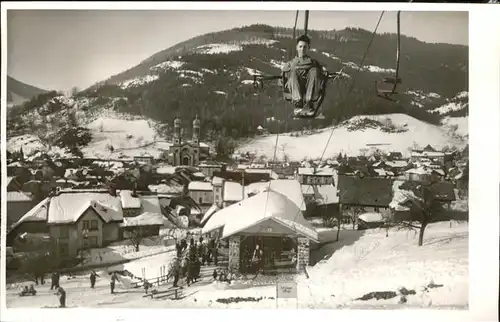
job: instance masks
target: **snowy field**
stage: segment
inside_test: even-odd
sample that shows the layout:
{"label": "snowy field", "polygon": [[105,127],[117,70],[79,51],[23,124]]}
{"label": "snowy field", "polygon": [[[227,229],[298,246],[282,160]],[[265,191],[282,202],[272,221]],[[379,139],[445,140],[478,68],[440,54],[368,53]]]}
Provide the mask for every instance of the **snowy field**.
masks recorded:
{"label": "snowy field", "polygon": [[[398,151],[405,155],[409,155],[409,150],[415,145],[423,147],[429,144],[438,149],[447,146],[463,147],[467,144],[467,140],[451,135],[447,132],[447,128],[433,125],[423,122],[405,114],[388,114],[373,116],[357,116],[348,121],[351,123],[365,117],[384,123],[388,117],[395,126],[407,130],[402,133],[386,133],[379,129],[367,128],[363,130],[349,131],[344,125],[333,128],[333,134],[326,150],[324,158],[335,157],[341,152],[350,155],[359,155],[362,149],[370,150],[370,145],[383,144],[375,147],[385,152]],[[278,158],[283,158],[285,152],[292,161],[300,161],[304,158],[320,159],[332,131],[332,126],[321,130],[315,134],[294,137],[288,133],[280,134],[276,152]],[[254,152],[258,155],[265,155],[269,160],[273,158],[276,140],[276,135],[268,135],[251,141],[238,147],[236,151],[241,153]],[[286,147],[285,151],[281,150],[284,145]],[[461,129],[460,133],[465,132]]]}
{"label": "snowy field", "polygon": [[[294,299],[277,301],[279,308],[313,308],[317,309],[336,308],[379,309],[427,308],[438,309],[468,309],[468,226],[464,223],[455,223],[443,222],[430,225],[426,231],[423,247],[417,247],[417,235],[411,232],[393,230],[389,232],[389,237],[385,237],[385,230],[351,231],[342,229],[339,242],[325,245],[312,256],[317,256],[318,252],[329,255],[313,267],[307,268],[311,278],[300,276],[296,278],[298,285],[298,302]],[[275,308],[277,304],[275,297],[275,286],[251,286],[236,282],[231,286],[214,282],[204,286],[191,286],[184,292],[190,295],[182,300],[154,300],[143,298],[141,289],[128,289],[122,284],[118,283],[118,294],[113,295],[109,294],[109,279],[105,271],[100,271],[96,289],[90,289],[87,275],[78,276],[73,279],[62,279],[62,286],[67,290],[67,306],[72,307],[146,308]],[[49,290],[50,286],[46,285],[38,288],[40,294],[35,297],[17,297],[17,289],[8,289],[6,303],[8,308],[31,307],[36,308],[57,304],[57,297]],[[145,266],[148,279],[163,265],[168,265],[173,253],[163,253],[138,260],[124,265],[125,269],[133,271],[135,275],[140,275],[141,268]],[[401,287],[415,291],[416,295],[408,295],[406,304],[399,304],[401,296],[385,300],[356,300],[368,293],[378,291],[393,291],[397,293]],[[218,302],[217,299],[228,299],[232,297],[263,297],[258,301],[253,301],[227,304]],[[441,287],[424,289],[431,283]]]}

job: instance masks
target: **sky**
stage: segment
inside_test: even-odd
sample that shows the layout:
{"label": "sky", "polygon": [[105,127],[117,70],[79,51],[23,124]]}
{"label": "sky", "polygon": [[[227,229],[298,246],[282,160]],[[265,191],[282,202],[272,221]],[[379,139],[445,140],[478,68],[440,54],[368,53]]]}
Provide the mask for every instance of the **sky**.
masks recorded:
{"label": "sky", "polygon": [[[293,27],[296,11],[222,11],[154,10],[148,11],[122,10],[7,10],[7,74],[22,82],[45,89],[69,91],[74,86],[83,89],[134,66],[155,53],[188,39],[199,35],[257,23],[278,26]],[[433,11],[421,12],[401,12],[401,33],[426,42],[439,42],[468,45],[468,12],[453,12]],[[342,29],[346,27],[359,27],[372,31],[375,27],[381,11],[310,11],[309,29],[323,30]],[[386,12],[379,28],[379,32],[396,32],[396,12]],[[299,16],[298,25],[303,26],[303,14]]]}

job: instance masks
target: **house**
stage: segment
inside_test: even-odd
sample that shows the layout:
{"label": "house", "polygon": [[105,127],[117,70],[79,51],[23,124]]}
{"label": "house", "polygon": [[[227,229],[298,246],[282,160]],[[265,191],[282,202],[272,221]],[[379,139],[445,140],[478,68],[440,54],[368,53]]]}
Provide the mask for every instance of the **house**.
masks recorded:
{"label": "house", "polygon": [[296,179],[300,184],[311,185],[324,185],[335,184],[335,176],[337,175],[337,171],[332,168],[298,168],[296,174]]}
{"label": "house", "polygon": [[134,156],[133,159],[136,162],[142,163],[150,165],[153,165],[154,163],[154,157],[149,155],[143,155],[139,156]]}
{"label": "house", "polygon": [[376,177],[365,177],[361,178],[354,176],[339,175],[338,180],[339,202],[341,210],[346,210],[353,207],[357,207],[361,208],[363,212],[383,212],[388,211],[393,196],[392,183],[391,179]]}
{"label": "house", "polygon": [[119,225],[123,220],[123,215],[120,198],[111,195],[105,190],[101,191],[97,190],[86,190],[78,191],[74,190],[63,191],[51,199],[47,219],[47,223],[49,227],[49,233],[55,243],[56,253],[59,258],[64,258],[76,256],[80,250],[88,248],[99,248],[111,242],[119,240]]}
{"label": "house", "polygon": [[[394,194],[394,199],[391,203],[391,207],[395,213],[395,217],[399,220],[407,220],[411,219],[412,203],[409,196],[414,194],[414,193],[422,183],[411,181],[402,181],[396,184],[398,186]],[[442,217],[443,214],[450,210],[452,202],[456,200],[455,192],[453,183],[447,182],[436,182],[428,186],[430,194],[435,201],[442,205],[444,209],[438,213],[436,215],[434,219],[440,219],[449,220],[446,215]],[[406,193],[397,192],[397,190],[405,190]],[[417,206],[414,209],[420,210]]]}
{"label": "house", "polygon": [[417,149],[413,149],[411,153],[411,162],[418,162],[425,158],[429,159],[441,165],[445,165],[445,153],[440,151],[436,151],[432,146],[428,145],[423,149],[421,150]]}
{"label": "house", "polygon": [[386,156],[386,158],[388,161],[401,160],[403,159],[402,153],[400,152],[389,152]]}
{"label": "house", "polygon": [[200,206],[200,210],[195,208],[191,209],[191,214],[196,215],[203,215],[214,203],[214,187],[211,182],[199,181],[191,181],[188,186],[188,195]]}
{"label": "house", "polygon": [[227,181],[241,182],[246,185],[256,182],[269,181],[270,179],[270,172],[258,172],[260,171],[255,172],[235,171],[224,171],[222,172],[214,172],[214,177],[218,177],[226,180]]}
{"label": "house", "polygon": [[155,194],[146,194],[142,193],[136,194],[129,190],[123,190],[119,192],[123,214],[123,220],[119,225],[119,239],[125,239],[130,238],[139,232],[141,238],[142,237],[158,236],[159,234],[160,227],[164,225],[166,220],[163,215],[160,198]]}
{"label": "house", "polygon": [[248,168],[243,170],[245,174],[245,175],[250,174],[257,174],[268,175],[270,179],[278,179],[278,174],[271,169],[259,168]]}
{"label": "house", "polygon": [[7,177],[7,184],[6,182],[7,190],[7,227],[9,227],[16,222],[32,208],[36,203],[32,194],[28,192],[23,192],[20,184],[15,177]]}
{"label": "house", "polygon": [[408,162],[404,160],[392,160],[394,161],[389,161],[385,162],[386,167],[384,168],[389,171],[390,171],[395,174],[399,174],[405,170],[408,166]]}
{"label": "house", "polygon": [[442,169],[433,167],[425,166],[419,166],[421,167],[409,169],[405,171],[405,179],[409,181],[422,182],[428,182],[443,181],[445,178],[445,173]]}
{"label": "house", "polygon": [[296,272],[304,265],[309,265],[310,243],[319,243],[318,233],[303,216],[301,211],[293,201],[281,194],[271,190],[266,190],[216,212],[208,219],[202,230],[202,234],[210,234],[215,233],[222,241],[228,241],[229,246],[228,259],[228,270],[245,273],[249,271],[253,251],[257,245],[269,251],[264,252],[264,271],[280,271],[284,270]]}
{"label": "house", "polygon": [[48,234],[49,232],[47,223],[48,213],[48,206],[51,198],[46,198],[37,204],[25,214],[17,221],[8,227],[7,232],[7,238],[6,242],[8,246],[12,246],[15,238],[19,235],[23,233],[42,234]]}
{"label": "house", "polygon": [[221,172],[226,170],[226,166],[225,164],[221,164],[213,161],[206,161],[201,163],[197,166],[200,170],[206,177],[211,178],[214,176],[214,172]]}
{"label": "house", "polygon": [[17,222],[9,232],[9,240],[13,239],[18,234],[25,232],[47,232],[54,242],[56,253],[60,259],[76,256],[80,250],[90,248],[101,248],[112,242],[129,237],[131,232],[140,232],[142,237],[157,235],[164,221],[159,199],[157,195],[139,195],[127,190],[120,191],[116,194],[110,194],[108,190],[102,189],[82,190],[61,190],[54,196],[46,199],[37,205]]}
{"label": "house", "polygon": [[219,208],[223,208],[224,194],[224,187],[225,179],[218,177],[213,177],[212,181],[214,197],[214,204],[216,204]]}

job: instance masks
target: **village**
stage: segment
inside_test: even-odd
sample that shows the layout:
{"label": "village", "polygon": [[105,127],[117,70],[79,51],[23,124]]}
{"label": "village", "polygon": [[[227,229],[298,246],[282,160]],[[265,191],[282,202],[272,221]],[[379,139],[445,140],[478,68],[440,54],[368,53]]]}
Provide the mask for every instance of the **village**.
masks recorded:
{"label": "village", "polygon": [[[67,273],[107,268],[153,255],[174,254],[178,261],[169,257],[163,265],[146,274],[144,269],[112,271],[111,280],[116,279],[128,288],[155,288],[149,296],[154,297],[163,284],[175,280],[168,297],[179,297],[178,288],[186,284],[178,278],[187,276],[186,285],[199,283],[198,279],[228,281],[269,276],[291,276],[307,272],[307,267],[316,261],[311,254],[325,243],[318,230],[349,227],[358,230],[382,228],[401,221],[412,221],[412,198],[401,198],[400,185],[432,184],[433,198],[443,205],[443,213],[434,216],[433,221],[468,220],[467,198],[468,192],[468,148],[444,152],[429,146],[412,152],[408,159],[399,151],[351,156],[342,155],[322,161],[284,162],[256,161],[256,156],[235,154],[231,163],[215,161],[209,147],[200,140],[200,122],[197,117],[193,122],[193,137],[188,140],[182,137],[179,118],[174,121],[174,141],[162,160],[141,154],[130,159],[106,160],[80,158],[70,159],[54,159],[40,153],[26,159],[21,151],[9,152],[7,166],[7,283],[36,281],[53,272]],[[204,251],[198,251],[191,265],[181,261],[195,245],[204,245]]]}

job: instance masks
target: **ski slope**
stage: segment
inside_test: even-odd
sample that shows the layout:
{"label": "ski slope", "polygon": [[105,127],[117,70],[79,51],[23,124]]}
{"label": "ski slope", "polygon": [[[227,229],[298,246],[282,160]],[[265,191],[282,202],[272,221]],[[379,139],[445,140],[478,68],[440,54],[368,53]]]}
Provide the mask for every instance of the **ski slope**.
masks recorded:
{"label": "ski slope", "polygon": [[[341,231],[339,242],[327,244],[311,255],[334,253],[330,257],[308,268],[310,279],[300,276],[296,278],[298,285],[298,303],[293,299],[279,301],[280,308],[328,308],[360,308],[377,309],[400,308],[468,309],[468,227],[466,223],[455,223],[443,222],[430,225],[426,231],[423,246],[417,247],[417,235],[411,232],[391,230],[387,238],[384,230],[375,229],[362,232],[346,230]],[[236,282],[230,286],[219,282],[214,282],[205,286],[191,286],[185,292],[192,295],[177,301],[144,299],[140,289],[128,289],[122,284],[118,284],[118,294],[113,295],[109,294],[109,276],[101,270],[96,289],[89,289],[88,275],[83,275],[69,280],[62,278],[61,285],[68,291],[67,302],[69,307],[151,308],[276,308],[275,286],[257,286]],[[40,307],[57,303],[57,299],[47,286],[38,287],[39,293],[36,297],[17,297],[17,289],[7,288],[7,307]],[[174,253],[165,253],[125,264],[125,268],[140,276],[141,268],[146,267],[147,278],[152,278],[161,265],[167,265]],[[398,304],[400,296],[386,300],[375,300],[361,301],[356,299],[370,292],[379,291],[397,291],[401,286],[409,290],[415,290],[416,294],[407,296],[407,304]],[[263,297],[261,301],[224,304],[215,300],[232,297]],[[423,288],[431,282],[442,285],[442,287],[429,289],[426,293]]]}
{"label": "ski slope", "polygon": [[[375,147],[385,152],[397,151],[408,157],[411,149],[416,146],[424,147],[429,144],[438,149],[448,146],[464,147],[468,142],[467,138],[451,134],[446,126],[438,126],[426,123],[405,114],[386,114],[374,116],[357,116],[352,118],[344,124],[320,130],[313,134],[305,134],[301,136],[293,136],[289,133],[284,133],[279,135],[276,152],[276,158],[283,159],[286,154],[290,161],[301,161],[305,159],[319,159],[324,152],[323,160],[332,157],[337,157],[340,152],[351,156],[358,155],[364,150],[369,154],[371,147]],[[273,158],[276,142],[276,135],[266,135],[242,144],[237,149],[236,153],[254,153],[258,156],[264,155],[269,159]],[[396,133],[385,132],[378,128],[368,128],[352,130],[348,128],[365,118],[385,123],[388,119],[397,128],[404,130],[404,132]],[[459,133],[467,132],[466,128]],[[324,149],[328,142],[328,148]]]}

